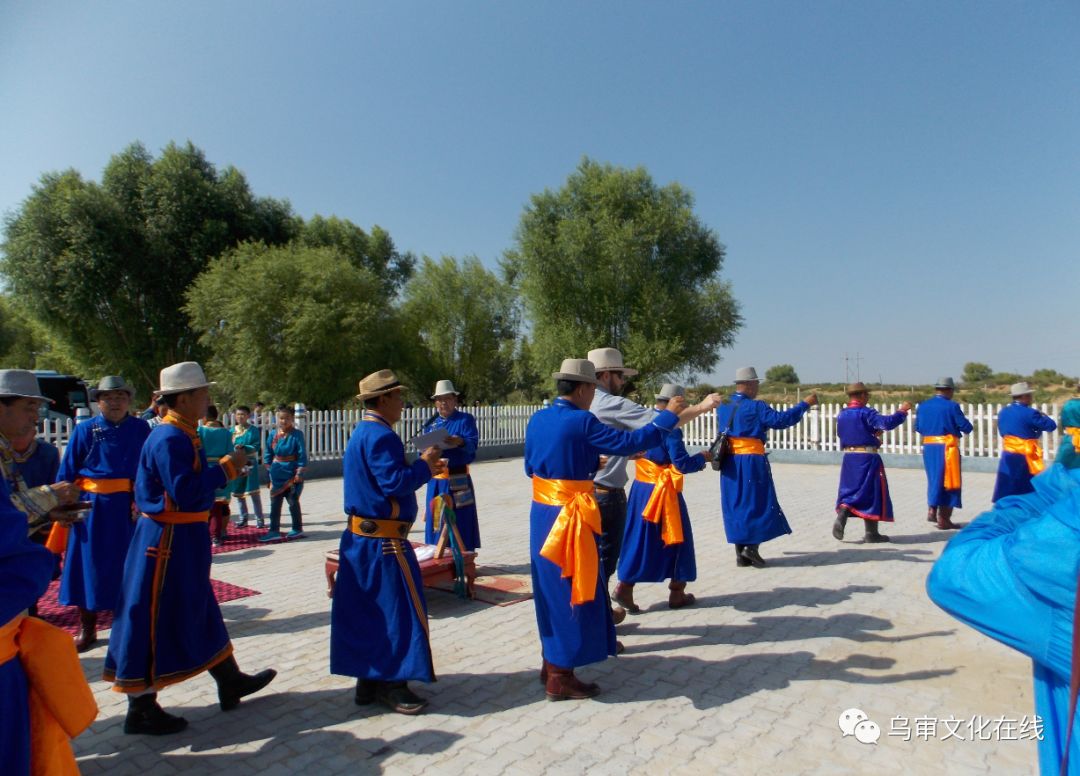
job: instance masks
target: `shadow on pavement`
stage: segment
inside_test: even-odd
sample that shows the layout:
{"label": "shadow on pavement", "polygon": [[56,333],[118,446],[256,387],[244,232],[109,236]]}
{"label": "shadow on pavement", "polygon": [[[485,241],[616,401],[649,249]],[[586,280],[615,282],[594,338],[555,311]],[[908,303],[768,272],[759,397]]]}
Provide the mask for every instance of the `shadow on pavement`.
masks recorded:
{"label": "shadow on pavement", "polygon": [[789,653],[763,653],[737,656],[723,661],[707,661],[685,656],[636,655],[601,664],[602,669],[612,666],[606,677],[596,677],[597,671],[581,670],[584,681],[598,679],[603,691],[595,700],[604,703],[619,703],[629,701],[655,701],[685,696],[699,709],[711,708],[729,703],[762,690],[771,691],[786,689],[793,681],[831,680],[857,684],[888,684],[929,679],[953,674],[954,670],[924,670],[900,673],[886,672],[896,664],[894,659],[855,654],[840,660],[817,659],[813,653],[801,651]]}
{"label": "shadow on pavement", "polygon": [[[782,556],[775,558],[765,557],[770,567],[824,566],[873,561],[903,561],[921,563],[933,563],[936,554],[929,550],[903,549],[878,545],[869,546],[862,545],[850,548],[844,548],[832,551],[786,552]],[[747,571],[758,571],[756,568]]]}
{"label": "shadow on pavement", "polygon": [[752,618],[752,624],[727,624],[700,626],[666,627],[649,627],[639,619],[620,626],[620,635],[649,636],[673,636],[677,638],[640,644],[627,644],[624,655],[647,654],[688,647],[722,644],[746,645],[767,642],[796,641],[817,638],[842,638],[858,642],[896,643],[920,639],[953,635],[955,631],[949,630],[890,636],[878,632],[893,629],[893,623],[885,618],[854,613],[845,613],[824,617],[802,616],[760,616]]}
{"label": "shadow on pavement", "polygon": [[[461,738],[460,734],[431,729],[420,730],[394,739],[363,738],[344,731],[323,729],[344,722],[359,714],[371,715],[391,712],[379,707],[356,707],[351,686],[338,690],[274,693],[270,691],[246,700],[237,711],[224,716],[216,704],[194,707],[173,707],[163,701],[170,712],[186,717],[190,724],[188,730],[176,735],[157,738],[146,736],[84,737],[77,742],[77,756],[98,755],[108,760],[108,774],[140,773],[145,771],[133,762],[143,752],[158,753],[162,761],[188,773],[226,772],[230,766],[242,763],[250,767],[268,767],[285,759],[301,771],[304,754],[310,752],[315,760],[324,758],[327,751],[333,751],[354,764],[342,766],[342,772],[381,772],[380,760],[396,752],[415,754],[443,751]],[[267,738],[256,751],[234,754],[199,754],[213,750],[252,743]],[[118,715],[94,731],[100,734],[108,727],[122,727],[124,716]],[[107,756],[117,751],[112,742],[122,743],[123,759],[118,762]],[[246,710],[252,710],[256,724],[243,724]],[[85,771],[91,771],[94,759],[80,762]],[[429,698],[434,694],[421,689]]]}
{"label": "shadow on pavement", "polygon": [[[788,606],[815,607],[833,605],[848,600],[856,593],[871,594],[882,590],[881,586],[869,585],[849,585],[841,588],[795,587],[779,587],[765,591],[752,591],[709,596],[699,596],[694,608],[716,606],[729,606],[738,611],[747,612],[763,612]],[[650,608],[667,610],[666,603],[653,604]],[[752,573],[757,570],[751,570],[747,573]]]}

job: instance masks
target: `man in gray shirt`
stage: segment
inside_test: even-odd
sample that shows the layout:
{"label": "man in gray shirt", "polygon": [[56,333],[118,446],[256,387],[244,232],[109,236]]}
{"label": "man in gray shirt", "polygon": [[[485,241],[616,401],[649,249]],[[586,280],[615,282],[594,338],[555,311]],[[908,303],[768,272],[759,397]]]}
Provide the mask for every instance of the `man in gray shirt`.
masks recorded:
{"label": "man in gray shirt", "polygon": [[[636,370],[624,366],[622,354],[616,348],[600,348],[589,351],[588,358],[594,365],[598,384],[590,410],[602,423],[624,431],[633,431],[648,425],[655,415],[654,410],[635,403],[621,396],[628,378],[638,374]],[[594,478],[595,496],[600,509],[602,531],[599,544],[606,590],[616,569],[621,547],[626,518],[626,503],[625,486],[628,480],[626,469],[628,458],[624,456],[611,456]],[[680,427],[699,415],[714,409],[723,401],[719,394],[711,394],[702,401],[680,413]],[[612,612],[617,624],[625,618],[625,609],[615,605]]]}

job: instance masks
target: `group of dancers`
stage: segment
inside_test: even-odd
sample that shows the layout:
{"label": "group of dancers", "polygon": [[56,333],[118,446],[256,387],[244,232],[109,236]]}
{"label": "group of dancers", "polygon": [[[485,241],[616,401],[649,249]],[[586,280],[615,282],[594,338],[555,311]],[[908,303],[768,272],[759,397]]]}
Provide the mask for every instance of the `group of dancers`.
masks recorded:
{"label": "group of dancers", "polygon": [[[726,403],[717,393],[689,406],[679,385],[665,384],[649,409],[620,396],[632,371],[614,348],[600,348],[584,359],[565,359],[554,377],[557,399],[529,419],[523,465],[532,490],[529,530],[534,603],[541,648],[540,679],[550,700],[593,698],[600,687],[577,677],[574,670],[620,652],[614,625],[641,610],[632,597],[636,583],[668,582],[671,609],[695,605],[686,585],[696,578],[693,533],[682,491],[684,477],[713,464],[719,468],[723,523],[739,567],[764,567],[760,544],[792,531],[778,502],[764,446],[767,432],[796,424],[816,401],[814,394],[783,412],[756,398],[761,381],[752,367],[737,369],[734,392]],[[124,729],[131,734],[167,735],[186,729],[187,721],[158,705],[157,691],[208,670],[217,682],[220,707],[227,711],[274,680],[272,668],[250,675],[240,670],[210,582],[210,537],[207,525],[216,496],[249,465],[243,444],[209,462],[197,429],[213,386],[197,363],[186,362],[162,369],[158,393],[168,407],[161,423],[147,434],[144,423],[120,410],[125,385],[99,387],[100,418],[78,427],[72,450],[82,450],[82,469],[62,472],[51,486],[23,487],[6,476],[0,495],[4,515],[0,561],[4,608],[0,613],[0,686],[7,723],[0,732],[0,754],[21,766],[40,756],[30,723],[33,698],[51,692],[81,698],[70,721],[54,710],[62,739],[77,734],[96,714],[85,684],[65,690],[32,666],[27,637],[43,628],[26,615],[55,573],[55,555],[27,538],[44,524],[85,532],[89,519],[131,521],[130,542],[101,556],[120,567],[103,678],[130,699]],[[357,679],[354,700],[361,705],[380,703],[401,714],[419,714],[428,704],[407,683],[435,679],[420,566],[407,536],[418,514],[417,491],[426,485],[425,536],[430,544],[439,538],[439,499],[453,512],[457,540],[469,551],[481,545],[470,468],[479,442],[474,418],[460,408],[452,381],[440,380],[432,396],[437,409],[425,430],[444,429],[441,441],[410,462],[393,427],[402,414],[404,387],[391,370],[380,370],[359,381],[363,415],[352,434],[344,458],[344,528],[331,615],[330,671]],[[867,543],[888,541],[877,525],[894,520],[883,464],[877,452],[883,433],[905,421],[910,404],[884,417],[868,406],[869,390],[856,382],[837,421],[844,456],[833,534],[841,539],[851,518],[863,519]],[[950,514],[960,503],[958,438],[972,429],[952,397],[952,380],[941,380],[934,398],[920,406],[916,428],[923,436],[930,518],[940,529],[956,529]],[[1000,424],[1006,442],[994,500],[1030,488],[1042,455],[1037,436],[1054,422],[1032,409],[1030,388],[1020,383]],[[41,396],[32,373],[0,369],[0,437],[19,441],[33,432]],[[679,427],[712,410],[726,439],[719,452],[688,453]],[[66,682],[78,666],[74,643],[46,630],[50,665],[67,666]],[[69,587],[86,583],[88,571],[70,557]],[[631,460],[635,471],[628,502],[623,489]]]}

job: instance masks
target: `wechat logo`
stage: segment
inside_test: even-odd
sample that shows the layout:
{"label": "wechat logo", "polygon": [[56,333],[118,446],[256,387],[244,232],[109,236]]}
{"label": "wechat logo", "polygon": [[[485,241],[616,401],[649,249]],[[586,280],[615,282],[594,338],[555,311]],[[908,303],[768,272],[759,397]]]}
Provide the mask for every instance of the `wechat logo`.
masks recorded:
{"label": "wechat logo", "polygon": [[853,735],[861,744],[877,744],[881,734],[880,728],[875,722],[871,721],[866,713],[856,707],[844,711],[839,715],[838,724],[844,737]]}

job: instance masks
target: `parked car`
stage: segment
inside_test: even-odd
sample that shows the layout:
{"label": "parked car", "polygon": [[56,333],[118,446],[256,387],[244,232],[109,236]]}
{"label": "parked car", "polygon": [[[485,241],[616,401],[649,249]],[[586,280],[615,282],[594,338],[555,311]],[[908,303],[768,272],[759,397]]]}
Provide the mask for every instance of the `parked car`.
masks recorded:
{"label": "parked car", "polygon": [[89,390],[85,381],[75,376],[63,375],[51,370],[38,370],[34,372],[43,395],[53,400],[54,404],[50,405],[43,404],[40,417],[58,420],[69,418],[74,420],[78,409],[83,408],[90,410]]}

